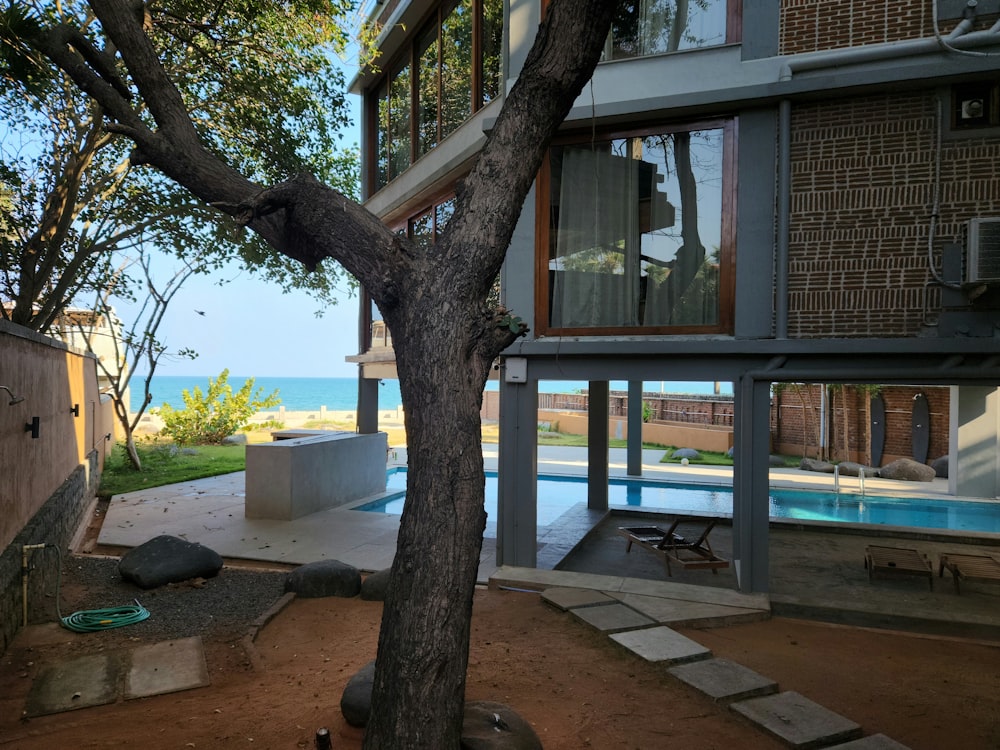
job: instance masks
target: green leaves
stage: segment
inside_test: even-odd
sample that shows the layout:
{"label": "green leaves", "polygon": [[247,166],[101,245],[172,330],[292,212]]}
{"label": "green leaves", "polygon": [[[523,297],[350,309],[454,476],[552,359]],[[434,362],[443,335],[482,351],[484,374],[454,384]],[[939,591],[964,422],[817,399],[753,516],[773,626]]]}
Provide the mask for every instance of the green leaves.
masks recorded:
{"label": "green leaves", "polygon": [[217,444],[227,437],[246,428],[251,417],[262,409],[278,405],[280,401],[277,390],[265,397],[261,388],[254,389],[254,379],[249,377],[236,393],[228,383],[229,370],[225,369],[217,379],[209,378],[207,392],[203,393],[198,386],[191,391],[183,390],[182,397],[186,408],[177,411],[165,403],[158,411],[165,424],[160,433],[171,438],[179,446],[193,444]]}

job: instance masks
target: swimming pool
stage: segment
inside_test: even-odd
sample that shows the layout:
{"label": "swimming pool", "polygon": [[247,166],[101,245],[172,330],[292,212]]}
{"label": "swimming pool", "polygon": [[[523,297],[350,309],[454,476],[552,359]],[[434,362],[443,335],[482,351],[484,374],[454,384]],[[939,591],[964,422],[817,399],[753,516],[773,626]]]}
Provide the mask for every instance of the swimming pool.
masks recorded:
{"label": "swimming pool", "polygon": [[[772,518],[818,521],[830,523],[854,523],[974,532],[1000,533],[1000,502],[892,497],[771,488],[769,498],[769,513]],[[664,512],[732,514],[732,489],[725,486],[670,483],[646,479],[610,478],[609,483],[609,505],[617,507]],[[549,526],[571,507],[587,501],[586,478],[540,475],[538,479],[538,526]],[[386,498],[360,506],[356,510],[394,514],[402,513],[406,482],[406,469],[393,469],[387,477],[387,490],[395,493]],[[497,491],[496,472],[487,472],[485,505],[490,521],[496,521]]]}

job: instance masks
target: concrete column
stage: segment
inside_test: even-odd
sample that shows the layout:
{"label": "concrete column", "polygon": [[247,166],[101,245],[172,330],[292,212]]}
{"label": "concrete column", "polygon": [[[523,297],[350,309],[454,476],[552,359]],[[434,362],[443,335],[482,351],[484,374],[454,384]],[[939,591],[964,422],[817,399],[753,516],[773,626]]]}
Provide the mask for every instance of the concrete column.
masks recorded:
{"label": "concrete column", "polygon": [[1000,443],[997,438],[1000,427],[1000,392],[995,388],[987,386],[952,386],[950,392],[949,445],[949,493],[965,497],[996,498],[1000,493]]}
{"label": "concrete column", "polygon": [[359,376],[358,394],[357,427],[359,433],[368,434],[378,432],[378,395],[379,381],[374,379],[367,379]]}
{"label": "concrete column", "polygon": [[588,508],[595,510],[606,510],[608,506],[609,422],[608,412],[609,408],[609,381],[589,381],[588,431]]}
{"label": "concrete column", "polygon": [[769,557],[768,553],[769,511],[768,505],[769,485],[769,427],[770,383],[744,375],[737,383],[735,388],[733,512],[733,562],[740,590],[746,593],[769,591]]}
{"label": "concrete column", "polygon": [[498,470],[497,539],[496,559],[498,564],[534,568],[537,563],[537,425],[538,395],[537,380],[530,379],[524,383],[509,383],[502,377],[500,383]]}
{"label": "concrete column", "polygon": [[642,433],[644,404],[642,399],[643,381],[628,381],[627,452],[627,475],[632,476],[642,476]]}

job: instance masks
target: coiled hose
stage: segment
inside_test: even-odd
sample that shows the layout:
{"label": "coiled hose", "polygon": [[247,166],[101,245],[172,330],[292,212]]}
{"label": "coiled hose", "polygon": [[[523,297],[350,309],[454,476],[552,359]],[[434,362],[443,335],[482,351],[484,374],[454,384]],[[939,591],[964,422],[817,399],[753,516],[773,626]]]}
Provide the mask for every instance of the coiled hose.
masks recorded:
{"label": "coiled hose", "polygon": [[150,616],[149,612],[138,600],[134,599],[135,605],[128,605],[117,607],[78,611],[66,616],[62,616],[59,604],[60,599],[62,564],[62,556],[55,545],[46,545],[46,549],[51,549],[55,551],[58,559],[56,596],[56,611],[62,626],[74,632],[94,632],[111,629],[141,622]]}

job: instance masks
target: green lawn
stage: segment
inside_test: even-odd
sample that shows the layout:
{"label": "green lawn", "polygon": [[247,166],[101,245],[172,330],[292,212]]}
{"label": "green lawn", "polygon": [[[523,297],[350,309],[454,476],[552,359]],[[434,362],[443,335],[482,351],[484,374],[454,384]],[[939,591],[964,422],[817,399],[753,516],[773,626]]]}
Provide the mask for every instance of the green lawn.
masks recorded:
{"label": "green lawn", "polygon": [[177,447],[170,442],[158,442],[153,444],[140,445],[138,449],[142,464],[142,472],[132,469],[121,447],[115,449],[106,462],[98,495],[103,498],[127,492],[245,470],[245,445]]}

